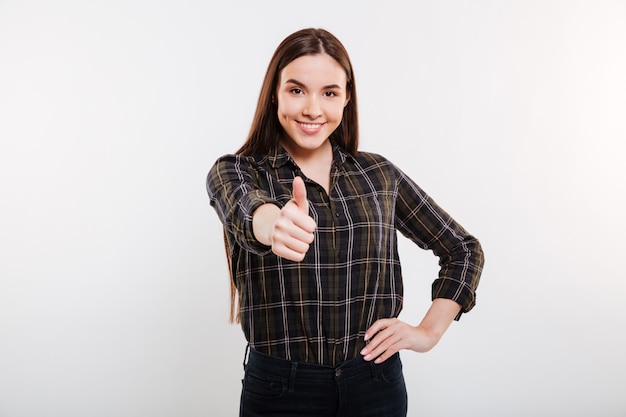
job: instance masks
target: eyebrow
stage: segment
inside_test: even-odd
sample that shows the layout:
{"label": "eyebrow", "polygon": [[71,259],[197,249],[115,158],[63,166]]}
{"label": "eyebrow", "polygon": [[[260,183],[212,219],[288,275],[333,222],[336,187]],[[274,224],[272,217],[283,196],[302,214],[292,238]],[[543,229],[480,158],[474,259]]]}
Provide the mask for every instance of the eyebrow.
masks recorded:
{"label": "eyebrow", "polygon": [[[285,81],[285,84],[289,84],[289,83],[297,85],[301,87],[307,87],[303,83],[297,80],[293,79],[289,79]],[[341,89],[341,87],[340,86],[336,84],[331,84],[333,85],[328,85],[323,87],[323,89]]]}

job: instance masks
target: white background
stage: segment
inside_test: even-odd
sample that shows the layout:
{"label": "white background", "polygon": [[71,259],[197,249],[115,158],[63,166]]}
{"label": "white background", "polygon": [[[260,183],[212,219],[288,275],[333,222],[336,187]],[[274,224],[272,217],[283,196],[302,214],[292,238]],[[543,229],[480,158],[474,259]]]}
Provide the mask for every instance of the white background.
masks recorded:
{"label": "white background", "polygon": [[[626,274],[625,269],[626,1],[317,1],[150,1],[146,0],[72,1],[0,0],[0,417],[188,417],[237,415],[244,341],[239,327],[227,324],[228,282],[219,221],[206,196],[204,179],[215,158],[238,149],[248,131],[265,68],[277,44],[291,32],[307,26],[323,27],[338,35],[349,51],[356,70],[363,150],[381,153],[400,166],[483,243],[487,258],[475,310],[453,325],[437,348],[428,354],[403,353],[412,416],[602,416],[626,416]],[[430,284],[437,271],[435,256],[401,240],[407,294],[402,319],[417,323],[428,305]]]}

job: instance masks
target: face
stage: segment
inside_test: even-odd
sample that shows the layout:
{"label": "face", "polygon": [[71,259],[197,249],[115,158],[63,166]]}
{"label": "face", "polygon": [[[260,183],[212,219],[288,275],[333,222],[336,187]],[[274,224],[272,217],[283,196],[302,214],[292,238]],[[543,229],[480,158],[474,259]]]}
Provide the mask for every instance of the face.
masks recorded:
{"label": "face", "polygon": [[349,99],[346,89],[347,79],[345,71],[333,58],[326,54],[318,54],[299,57],[287,65],[282,71],[279,78],[276,94],[278,109],[278,118],[286,134],[280,142],[291,155],[309,156],[320,150],[326,143],[330,135],[341,123],[344,108]]}

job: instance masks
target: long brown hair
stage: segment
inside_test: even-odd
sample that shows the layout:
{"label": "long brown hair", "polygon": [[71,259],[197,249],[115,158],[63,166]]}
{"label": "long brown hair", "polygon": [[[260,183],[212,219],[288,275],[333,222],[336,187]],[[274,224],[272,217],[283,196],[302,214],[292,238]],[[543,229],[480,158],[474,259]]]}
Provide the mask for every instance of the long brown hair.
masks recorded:
{"label": "long brown hair", "polygon": [[[236,154],[249,155],[267,154],[272,148],[277,146],[283,131],[277,116],[277,105],[274,99],[280,74],[287,65],[296,59],[304,55],[327,54],[337,61],[345,71],[347,80],[346,90],[349,100],[343,111],[342,121],[335,131],[331,134],[330,139],[350,154],[356,155],[358,151],[359,134],[358,123],[357,98],[353,68],[347,51],[341,42],[332,34],[324,29],[314,28],[308,28],[294,32],[283,40],[276,49],[268,66],[262,86],[252,124],[246,141]],[[224,240],[231,284],[230,322],[239,322],[239,304],[237,300],[237,289],[232,267],[229,239],[224,229]]]}

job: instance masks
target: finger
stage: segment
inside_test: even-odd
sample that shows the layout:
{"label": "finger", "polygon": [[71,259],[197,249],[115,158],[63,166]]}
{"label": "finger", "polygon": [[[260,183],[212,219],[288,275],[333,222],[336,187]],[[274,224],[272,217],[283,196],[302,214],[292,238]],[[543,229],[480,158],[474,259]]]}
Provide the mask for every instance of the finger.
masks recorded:
{"label": "finger", "polygon": [[367,360],[375,359],[374,362],[378,364],[383,362],[394,354],[398,352],[402,346],[402,336],[395,334],[391,334],[368,356],[370,356]]}
{"label": "finger", "polygon": [[389,349],[377,357],[374,361],[375,364],[380,364],[382,363],[391,357],[399,351],[398,349],[394,347],[393,349]]}
{"label": "finger", "polygon": [[309,209],[308,204],[306,188],[304,182],[301,177],[298,176],[294,178],[293,185],[293,194],[294,200],[299,209],[304,213],[308,214]]}
{"label": "finger", "polygon": [[364,339],[366,341],[370,340],[375,335],[380,331],[385,329],[385,328],[389,327],[391,319],[379,319],[368,328],[365,334]]}
{"label": "finger", "polygon": [[379,356],[379,355],[387,350],[391,343],[395,343],[394,338],[395,331],[394,330],[394,325],[398,323],[397,319],[379,319],[367,329],[364,340],[369,342],[366,347],[361,350],[361,355],[363,355],[365,360],[371,360]]}
{"label": "finger", "polygon": [[370,356],[374,353],[378,352],[376,356],[382,352],[388,345],[390,339],[393,335],[393,331],[390,329],[385,329],[378,332],[362,350],[361,354]]}
{"label": "finger", "polygon": [[294,244],[292,246],[288,245],[283,242],[280,242],[273,245],[272,248],[273,253],[283,258],[293,261],[297,262],[301,262],[304,258],[308,250],[309,245],[298,242],[291,242]]}
{"label": "finger", "polygon": [[300,262],[305,258],[305,253],[294,251],[282,245],[278,245],[272,248],[273,253],[278,256],[285,259],[296,262]]}
{"label": "finger", "polygon": [[274,236],[273,243],[276,245],[281,245],[289,249],[293,250],[297,252],[306,253],[313,239],[312,234],[308,234],[300,230],[296,230],[297,234],[300,234],[300,236],[296,235],[291,235],[280,232],[277,232]]}
{"label": "finger", "polygon": [[387,359],[399,350],[402,339],[400,335],[397,334],[389,329],[385,329],[377,334],[369,345],[361,351],[361,353],[365,361],[375,360],[375,363],[380,363]]}
{"label": "finger", "polygon": [[280,213],[283,218],[276,223],[277,228],[285,231],[286,233],[309,243],[313,240],[313,233],[317,226],[314,220],[309,215],[302,212],[294,200],[290,200]]}
{"label": "finger", "polygon": [[306,233],[307,237],[301,240],[306,241],[310,244],[313,239],[313,233],[317,226],[314,219],[307,215],[303,215],[295,218],[292,220],[294,225],[295,225],[305,233]]}

